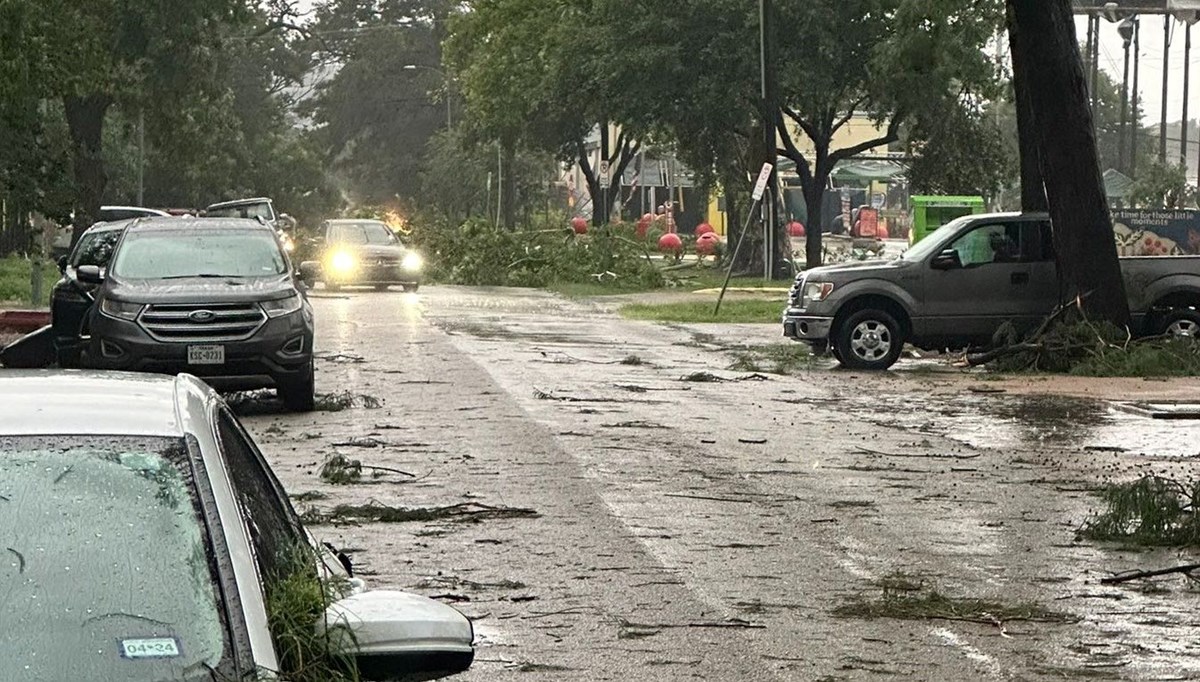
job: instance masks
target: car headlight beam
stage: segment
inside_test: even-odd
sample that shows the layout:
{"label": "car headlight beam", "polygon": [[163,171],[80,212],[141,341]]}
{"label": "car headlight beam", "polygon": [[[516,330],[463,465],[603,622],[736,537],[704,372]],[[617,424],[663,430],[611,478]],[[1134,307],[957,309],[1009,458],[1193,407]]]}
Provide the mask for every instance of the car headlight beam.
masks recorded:
{"label": "car headlight beam", "polygon": [[423,259],[418,253],[410,251],[404,257],[401,264],[403,269],[410,272],[415,272],[421,270],[423,266]]}
{"label": "car headlight beam", "polygon": [[344,251],[340,251],[333,254],[329,264],[331,269],[335,274],[344,275],[353,272],[357,267],[357,261],[353,255]]}

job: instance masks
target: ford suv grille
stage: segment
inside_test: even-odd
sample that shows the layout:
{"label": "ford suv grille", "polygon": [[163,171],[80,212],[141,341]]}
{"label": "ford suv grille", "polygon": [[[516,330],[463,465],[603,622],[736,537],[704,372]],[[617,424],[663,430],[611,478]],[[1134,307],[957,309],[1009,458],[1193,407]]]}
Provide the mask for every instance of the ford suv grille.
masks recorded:
{"label": "ford suv grille", "polygon": [[252,303],[232,303],[228,304],[154,304],[147,306],[139,318],[140,325],[150,336],[159,341],[177,342],[238,341],[252,337],[267,320],[267,316],[259,305]]}

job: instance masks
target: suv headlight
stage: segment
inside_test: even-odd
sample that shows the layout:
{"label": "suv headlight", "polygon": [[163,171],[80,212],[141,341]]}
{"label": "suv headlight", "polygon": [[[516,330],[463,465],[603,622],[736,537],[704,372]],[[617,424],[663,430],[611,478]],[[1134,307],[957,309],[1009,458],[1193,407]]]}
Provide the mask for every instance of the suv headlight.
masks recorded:
{"label": "suv headlight", "polygon": [[279,299],[261,302],[261,306],[270,319],[290,314],[300,310],[303,304],[300,294],[294,294],[286,298]]}
{"label": "suv headlight", "polygon": [[418,253],[410,251],[404,257],[402,261],[402,268],[407,271],[419,271],[423,266],[423,258]]}
{"label": "suv headlight", "polygon": [[100,309],[102,313],[110,317],[131,321],[136,319],[143,309],[143,304],[121,301],[109,298],[104,298],[101,302]]}
{"label": "suv headlight", "polygon": [[829,282],[814,282],[805,284],[802,294],[802,302],[819,302],[825,300],[833,291],[835,287],[833,283]]}

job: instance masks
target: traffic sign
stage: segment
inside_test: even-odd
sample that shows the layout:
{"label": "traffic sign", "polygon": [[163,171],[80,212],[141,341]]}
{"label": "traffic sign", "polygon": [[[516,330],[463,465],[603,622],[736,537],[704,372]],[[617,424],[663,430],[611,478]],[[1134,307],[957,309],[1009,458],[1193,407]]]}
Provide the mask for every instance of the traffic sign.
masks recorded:
{"label": "traffic sign", "polygon": [[764,194],[773,169],[773,165],[769,163],[764,163],[761,171],[754,188],[752,196],[755,201],[761,200]]}

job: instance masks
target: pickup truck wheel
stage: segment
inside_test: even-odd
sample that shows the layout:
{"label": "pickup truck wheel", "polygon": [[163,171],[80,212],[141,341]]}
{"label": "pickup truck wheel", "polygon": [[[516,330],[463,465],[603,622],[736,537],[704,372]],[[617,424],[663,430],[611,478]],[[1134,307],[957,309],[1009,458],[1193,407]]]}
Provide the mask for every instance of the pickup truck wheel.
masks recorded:
{"label": "pickup truck wheel", "polygon": [[885,370],[894,364],[901,354],[904,341],[900,326],[894,318],[886,312],[874,309],[866,309],[853,313],[839,327],[834,342],[839,362],[844,366],[853,369],[876,370]]}
{"label": "pickup truck wheel", "polygon": [[1189,309],[1179,309],[1168,312],[1163,321],[1163,334],[1178,337],[1194,339],[1200,339],[1200,312]]}
{"label": "pickup truck wheel", "polygon": [[404,292],[409,293],[414,293],[418,291],[419,287],[419,283],[413,283],[411,284],[406,284],[402,286]]}
{"label": "pickup truck wheel", "polygon": [[277,393],[287,409],[292,412],[312,412],[315,407],[315,386],[313,361],[311,359],[308,368],[297,378],[286,383],[281,383],[277,388]]}

